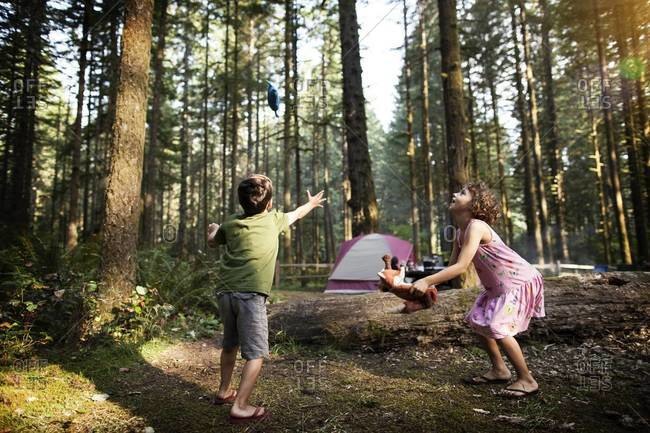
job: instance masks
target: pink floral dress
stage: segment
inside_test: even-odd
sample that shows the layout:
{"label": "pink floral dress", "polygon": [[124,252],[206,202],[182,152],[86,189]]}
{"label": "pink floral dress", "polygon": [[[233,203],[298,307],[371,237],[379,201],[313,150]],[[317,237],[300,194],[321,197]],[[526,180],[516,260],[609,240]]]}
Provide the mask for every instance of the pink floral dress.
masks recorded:
{"label": "pink floral dress", "polygon": [[[465,321],[478,333],[487,337],[498,339],[515,335],[526,330],[530,321],[531,317],[545,317],[544,304],[543,279],[540,273],[529,263],[504,243],[494,230],[482,220],[472,219],[464,231],[466,232],[471,224],[477,221],[488,226],[492,234],[492,240],[486,244],[481,243],[473,259],[473,263],[484,288],[465,317]],[[457,240],[461,248],[464,233],[459,229]]]}

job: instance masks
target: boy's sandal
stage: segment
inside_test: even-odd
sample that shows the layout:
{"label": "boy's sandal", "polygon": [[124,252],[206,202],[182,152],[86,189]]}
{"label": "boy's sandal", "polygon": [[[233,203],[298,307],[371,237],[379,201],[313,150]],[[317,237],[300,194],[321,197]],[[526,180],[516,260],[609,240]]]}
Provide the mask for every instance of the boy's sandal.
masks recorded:
{"label": "boy's sandal", "polygon": [[260,406],[261,407],[257,407],[252,415],[245,417],[241,417],[230,414],[229,417],[229,422],[232,424],[242,424],[255,421],[264,421],[270,417],[270,412],[264,408]]}
{"label": "boy's sandal", "polygon": [[230,394],[227,397],[221,398],[217,396],[212,401],[212,403],[218,405],[222,405],[232,403],[235,401],[237,395],[237,391],[236,390],[232,390]]}
{"label": "boy's sandal", "polygon": [[[499,392],[501,396],[509,398],[523,398],[531,396],[536,394],[539,392],[539,388],[529,391],[524,390],[526,389],[516,389],[508,387]],[[518,392],[520,394],[514,394]]]}
{"label": "boy's sandal", "polygon": [[470,385],[497,384],[508,383],[510,380],[510,378],[506,379],[498,378],[489,378],[484,375],[479,376],[464,378],[465,383]]}

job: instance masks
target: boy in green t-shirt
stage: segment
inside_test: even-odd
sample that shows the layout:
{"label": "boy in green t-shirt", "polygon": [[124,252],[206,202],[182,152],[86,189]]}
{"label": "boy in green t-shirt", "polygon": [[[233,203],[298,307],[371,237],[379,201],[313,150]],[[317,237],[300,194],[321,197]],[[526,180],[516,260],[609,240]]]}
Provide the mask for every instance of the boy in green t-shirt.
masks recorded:
{"label": "boy in green t-shirt", "polygon": [[[218,267],[217,293],[220,316],[224,326],[224,336],[221,357],[221,382],[216,400],[216,404],[233,403],[230,413],[230,421],[234,423],[265,419],[270,413],[263,408],[250,405],[248,401],[254,387],[262,365],[263,358],[268,357],[268,328],[265,301],[271,290],[279,244],[278,237],[280,233],[288,230],[290,225],[317,207],[322,207],[323,191],[312,197],[308,191],[308,202],[291,212],[285,213],[272,210],[272,181],[264,175],[255,174],[242,181],[238,187],[238,199],[245,213],[229,216],[222,225],[210,224],[208,228],[208,246],[225,245],[224,255]],[[238,391],[232,390],[230,384],[239,346],[243,358],[246,359]]]}

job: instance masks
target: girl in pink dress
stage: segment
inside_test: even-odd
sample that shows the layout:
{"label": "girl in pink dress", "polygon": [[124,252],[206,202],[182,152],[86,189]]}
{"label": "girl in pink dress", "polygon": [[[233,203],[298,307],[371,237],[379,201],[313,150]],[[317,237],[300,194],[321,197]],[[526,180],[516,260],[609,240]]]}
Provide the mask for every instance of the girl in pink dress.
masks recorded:
{"label": "girl in pink dress", "polygon": [[527,329],[531,317],[544,317],[543,279],[540,273],[529,263],[504,243],[490,225],[495,222],[499,214],[497,199],[483,182],[469,184],[453,195],[449,208],[458,228],[449,266],[444,270],[415,282],[416,289],[423,291],[429,287],[457,277],[465,271],[472,262],[484,287],[465,319],[481,340],[493,366],[486,374],[466,379],[469,384],[506,383],[511,379],[511,374],[504,362],[499,347],[503,348],[516,370],[518,379],[502,391],[502,395],[510,397],[523,397],[538,392],[538,385],[528,369],[522,351],[514,336]]}

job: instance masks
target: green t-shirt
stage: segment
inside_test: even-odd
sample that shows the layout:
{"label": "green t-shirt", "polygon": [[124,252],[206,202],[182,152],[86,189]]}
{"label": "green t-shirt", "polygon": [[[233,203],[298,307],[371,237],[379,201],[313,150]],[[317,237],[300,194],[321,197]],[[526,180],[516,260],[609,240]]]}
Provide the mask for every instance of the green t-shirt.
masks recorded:
{"label": "green t-shirt", "polygon": [[288,214],[278,211],[264,212],[252,216],[236,215],[230,215],[219,228],[215,237],[216,244],[225,246],[225,252],[218,266],[216,292],[257,292],[268,296],[271,290],[279,246],[279,234],[287,230],[289,226]]}

